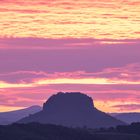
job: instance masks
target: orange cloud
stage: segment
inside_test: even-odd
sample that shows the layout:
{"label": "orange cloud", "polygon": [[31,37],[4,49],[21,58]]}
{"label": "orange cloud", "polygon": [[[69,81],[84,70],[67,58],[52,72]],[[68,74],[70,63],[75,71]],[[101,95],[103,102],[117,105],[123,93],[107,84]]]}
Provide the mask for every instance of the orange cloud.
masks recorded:
{"label": "orange cloud", "polygon": [[10,106],[12,107],[6,106],[4,106],[0,105],[0,112],[15,111],[13,110],[23,109],[25,107],[16,107],[18,106],[14,107]]}
{"label": "orange cloud", "polygon": [[140,81],[131,81],[123,80],[115,79],[99,78],[77,78],[79,79],[73,78],[55,78],[57,79],[53,78],[55,79],[37,79],[32,81],[34,82],[30,83],[24,83],[26,82],[20,83],[8,83],[1,81],[0,82],[0,87],[1,89],[8,88],[19,88],[36,87],[45,85],[60,84],[90,84],[103,85],[108,84],[106,85],[121,84],[125,84],[129,85],[127,84],[133,85],[140,84]]}
{"label": "orange cloud", "polygon": [[117,1],[113,0],[109,1],[103,0],[98,1],[92,0],[83,0],[73,1],[75,0],[68,1],[64,0],[58,1],[54,0],[52,1],[40,0],[36,1],[28,0],[17,0],[13,1],[9,0],[5,0],[1,2],[0,9],[0,17],[1,21],[0,25],[1,37],[30,37],[53,38],[66,38],[70,37],[75,38],[87,37],[94,38],[112,38],[116,39],[129,38],[140,38],[140,33],[139,35],[140,27],[139,13],[140,5],[139,0],[135,0],[135,3],[130,0],[124,1],[119,0]]}

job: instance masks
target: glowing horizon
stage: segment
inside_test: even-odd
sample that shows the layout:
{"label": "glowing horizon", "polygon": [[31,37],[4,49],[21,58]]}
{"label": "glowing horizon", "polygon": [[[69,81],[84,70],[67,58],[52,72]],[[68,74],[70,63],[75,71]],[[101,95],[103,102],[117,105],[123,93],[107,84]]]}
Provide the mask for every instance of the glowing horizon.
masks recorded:
{"label": "glowing horizon", "polygon": [[132,112],[130,111],[140,112],[140,58],[140,0],[99,0],[76,0],[78,1],[70,0],[49,1],[43,0],[2,0],[0,7],[0,81],[0,112],[23,108],[34,105],[40,105],[53,94],[62,91],[79,91],[85,93],[93,98],[97,108],[107,112]]}

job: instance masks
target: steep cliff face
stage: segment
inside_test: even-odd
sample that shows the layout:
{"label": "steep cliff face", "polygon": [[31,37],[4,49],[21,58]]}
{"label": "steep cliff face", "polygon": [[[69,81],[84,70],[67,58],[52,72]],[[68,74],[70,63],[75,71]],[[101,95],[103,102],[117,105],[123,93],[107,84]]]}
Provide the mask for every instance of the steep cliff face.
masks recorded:
{"label": "steep cliff face", "polygon": [[84,94],[78,93],[80,92],[75,92],[67,93],[59,92],[59,93],[50,97],[46,103],[44,103],[43,107],[43,111],[50,111],[55,113],[59,112],[57,113],[64,112],[74,112],[72,113],[82,111],[86,112],[92,110],[93,108],[94,107],[92,98],[91,98]]}
{"label": "steep cliff face", "polygon": [[107,127],[119,125],[124,124],[124,123],[110,116],[105,113],[98,110],[94,107],[94,104],[92,98],[86,95],[79,92],[75,92],[67,93],[69,92],[64,93],[60,92],[57,94],[52,96],[45,102],[43,106],[43,110],[38,113],[35,114],[25,118],[24,118],[18,122],[20,123],[37,122],[44,123],[48,123],[61,125],[65,126],[76,127],[81,127],[86,126],[90,128]]}

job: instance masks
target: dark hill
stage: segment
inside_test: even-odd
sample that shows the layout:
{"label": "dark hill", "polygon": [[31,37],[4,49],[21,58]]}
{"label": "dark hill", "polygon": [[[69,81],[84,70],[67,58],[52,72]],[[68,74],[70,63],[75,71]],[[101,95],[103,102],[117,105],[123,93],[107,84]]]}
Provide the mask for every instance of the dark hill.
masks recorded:
{"label": "dark hill", "polygon": [[140,122],[140,113],[136,113],[134,112],[132,113],[115,113],[111,114],[112,116],[120,120],[122,120],[122,121],[127,123],[130,124],[134,122]]}
{"label": "dark hill", "polygon": [[94,107],[93,101],[92,98],[91,98],[84,94],[78,92],[69,93],[65,93],[59,92],[59,93],[50,97],[46,103],[44,103],[43,110],[33,115],[31,115],[20,120],[19,123],[39,122],[40,123],[46,124],[48,123],[66,126],[71,127],[82,127],[86,126],[86,127],[90,128],[107,127],[120,125],[124,124],[124,123],[112,117],[105,113],[100,111]]}
{"label": "dark hill", "polygon": [[[15,124],[3,126],[0,125],[0,140],[140,140],[140,129],[139,124],[128,126],[120,126],[116,129],[117,128],[111,129],[102,129],[104,128],[97,130],[91,129],[71,128],[69,128],[61,126],[46,124],[32,123],[28,123],[30,124]],[[113,133],[112,131],[113,129]]]}
{"label": "dark hill", "polygon": [[23,109],[13,111],[5,112],[1,112],[0,115],[0,124],[3,125],[10,124],[15,122],[23,118],[24,117],[29,116],[29,114],[33,114],[42,110],[43,109],[39,106],[33,106]]}

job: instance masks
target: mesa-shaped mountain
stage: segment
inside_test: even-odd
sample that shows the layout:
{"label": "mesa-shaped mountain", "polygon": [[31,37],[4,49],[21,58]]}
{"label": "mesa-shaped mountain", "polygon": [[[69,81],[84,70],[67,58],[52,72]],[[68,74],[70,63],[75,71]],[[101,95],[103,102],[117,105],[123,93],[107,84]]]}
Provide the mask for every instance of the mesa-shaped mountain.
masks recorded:
{"label": "mesa-shaped mountain", "polygon": [[24,123],[37,122],[45,124],[53,124],[66,126],[71,127],[83,127],[85,126],[89,128],[109,127],[114,126],[121,125],[125,124],[123,122],[114,118],[103,112],[102,112],[95,108],[93,102],[92,98],[86,95],[79,92],[75,92],[67,93],[59,92],[58,94],[51,96],[43,106],[43,110],[39,112],[24,118],[17,122],[20,123]]}
{"label": "mesa-shaped mountain", "polygon": [[13,123],[23,118],[24,117],[29,116],[29,114],[33,114],[42,110],[43,109],[39,106],[33,106],[23,109],[13,111],[5,112],[1,112],[0,115],[0,125],[5,125]]}

